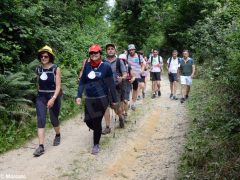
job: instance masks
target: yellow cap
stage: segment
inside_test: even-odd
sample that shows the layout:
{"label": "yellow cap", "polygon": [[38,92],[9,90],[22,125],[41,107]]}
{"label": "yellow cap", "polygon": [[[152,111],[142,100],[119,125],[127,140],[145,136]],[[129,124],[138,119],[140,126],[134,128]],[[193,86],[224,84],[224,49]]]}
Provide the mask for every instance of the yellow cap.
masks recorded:
{"label": "yellow cap", "polygon": [[52,48],[48,47],[50,46],[45,45],[45,46],[38,50],[38,53],[45,52],[47,52],[53,55],[54,56],[56,55],[54,54]]}

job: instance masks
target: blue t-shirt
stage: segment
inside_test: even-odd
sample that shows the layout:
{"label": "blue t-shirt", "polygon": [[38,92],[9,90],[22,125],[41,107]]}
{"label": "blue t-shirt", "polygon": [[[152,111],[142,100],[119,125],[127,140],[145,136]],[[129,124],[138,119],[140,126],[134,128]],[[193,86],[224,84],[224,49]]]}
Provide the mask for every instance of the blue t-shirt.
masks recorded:
{"label": "blue t-shirt", "polygon": [[83,73],[80,80],[78,89],[78,93],[77,97],[82,97],[82,94],[85,89],[85,93],[86,97],[93,98],[99,98],[104,97],[109,95],[109,91],[110,91],[112,98],[113,102],[117,102],[117,99],[115,85],[114,83],[112,70],[110,64],[106,62],[102,62],[97,68],[93,68],[90,64],[91,63],[87,62],[84,67]]}

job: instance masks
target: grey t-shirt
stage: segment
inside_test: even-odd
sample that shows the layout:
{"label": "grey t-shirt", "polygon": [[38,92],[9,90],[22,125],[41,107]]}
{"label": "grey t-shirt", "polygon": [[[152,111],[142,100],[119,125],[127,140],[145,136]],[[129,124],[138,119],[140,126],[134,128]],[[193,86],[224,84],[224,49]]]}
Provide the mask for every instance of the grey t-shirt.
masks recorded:
{"label": "grey t-shirt", "polygon": [[[120,73],[119,70],[117,70],[117,58],[115,58],[115,60],[110,62],[107,58],[105,60],[110,63],[112,69],[113,75],[114,80],[116,84],[118,84],[117,77],[122,75]],[[120,61],[120,65],[121,73],[127,73],[126,67],[123,61],[119,59]]]}

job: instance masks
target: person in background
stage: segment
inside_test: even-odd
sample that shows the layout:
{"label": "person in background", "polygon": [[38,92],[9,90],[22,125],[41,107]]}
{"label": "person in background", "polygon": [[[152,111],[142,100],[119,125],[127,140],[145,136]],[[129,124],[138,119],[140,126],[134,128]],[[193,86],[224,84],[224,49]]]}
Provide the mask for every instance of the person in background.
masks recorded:
{"label": "person in background", "polygon": [[139,93],[138,98],[139,100],[141,96],[139,95],[142,94],[142,98],[145,98],[146,82],[146,78],[148,73],[147,72],[148,65],[147,62],[148,61],[146,56],[144,55],[144,51],[141,50],[137,53],[143,57],[143,61],[144,71],[141,75],[141,79],[139,85]]}
{"label": "person in background", "polygon": [[120,58],[124,63],[126,67],[127,76],[126,77],[124,81],[123,81],[125,89],[124,92],[124,100],[122,106],[124,119],[126,122],[128,115],[128,103],[130,100],[130,93],[132,89],[132,83],[134,82],[135,78],[135,77],[130,64],[128,64],[127,57],[127,55],[125,54],[120,54],[119,56],[119,60]]}
{"label": "person in background", "polygon": [[161,97],[160,85],[161,77],[161,73],[163,69],[162,70],[163,64],[163,60],[161,56],[159,56],[159,54],[158,50],[154,49],[153,51],[153,55],[148,61],[150,64],[151,69],[150,70],[150,79],[152,82],[152,98],[155,98],[157,96]]}
{"label": "person in background", "polygon": [[137,54],[136,51],[135,45],[133,44],[129,44],[128,47],[128,52],[129,52],[127,56],[127,60],[129,65],[131,65],[132,70],[135,76],[135,79],[133,83],[132,82],[133,89],[132,98],[132,102],[131,109],[134,110],[136,109],[136,104],[135,104],[137,99],[139,87],[139,83],[141,80],[141,76],[144,72],[144,66],[143,61],[144,61],[142,56]]}
{"label": "person in background", "polygon": [[180,63],[179,71],[180,73],[180,78],[182,89],[182,94],[181,103],[182,103],[189,98],[190,87],[192,83],[192,80],[194,76],[195,72],[195,65],[193,59],[189,57],[189,52],[188,50],[184,50],[183,53],[183,57]]}
{"label": "person in background", "polygon": [[[116,56],[116,47],[114,44],[110,43],[106,45],[106,52],[107,54],[105,60],[107,62],[111,65],[114,80],[117,94],[117,100],[118,100],[117,104],[114,109],[115,113],[118,115],[119,119],[119,124],[120,128],[124,128],[124,120],[123,113],[122,104],[124,100],[124,93],[125,89],[124,84],[125,86],[124,80],[125,80],[127,75],[126,68],[126,67],[122,60],[117,57]],[[111,132],[110,123],[110,107],[108,107],[105,113],[104,118],[106,123],[106,127],[103,131],[102,134],[107,134]]]}
{"label": "person in background", "polygon": [[172,57],[170,57],[167,61],[168,66],[167,67],[168,71],[168,75],[170,83],[170,91],[171,91],[170,95],[170,99],[175,100],[179,99],[176,96],[177,85],[177,81],[179,74],[180,60],[181,60],[178,56],[178,52],[177,50],[173,50],[172,53]]}

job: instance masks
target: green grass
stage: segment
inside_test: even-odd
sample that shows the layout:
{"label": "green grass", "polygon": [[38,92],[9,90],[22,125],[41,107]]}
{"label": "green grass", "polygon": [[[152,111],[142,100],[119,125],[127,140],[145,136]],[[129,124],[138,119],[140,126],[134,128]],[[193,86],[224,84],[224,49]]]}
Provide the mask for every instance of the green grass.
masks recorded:
{"label": "green grass", "polygon": [[214,83],[211,87],[205,82],[201,80],[195,80],[191,92],[191,100],[186,104],[189,111],[189,116],[191,120],[191,125],[187,137],[187,142],[184,148],[184,152],[181,157],[181,161],[179,167],[179,179],[240,179],[240,133],[234,130],[233,122],[237,122],[237,117],[233,114],[229,113],[225,103],[227,99],[224,94],[219,94],[218,91],[214,90]]}

